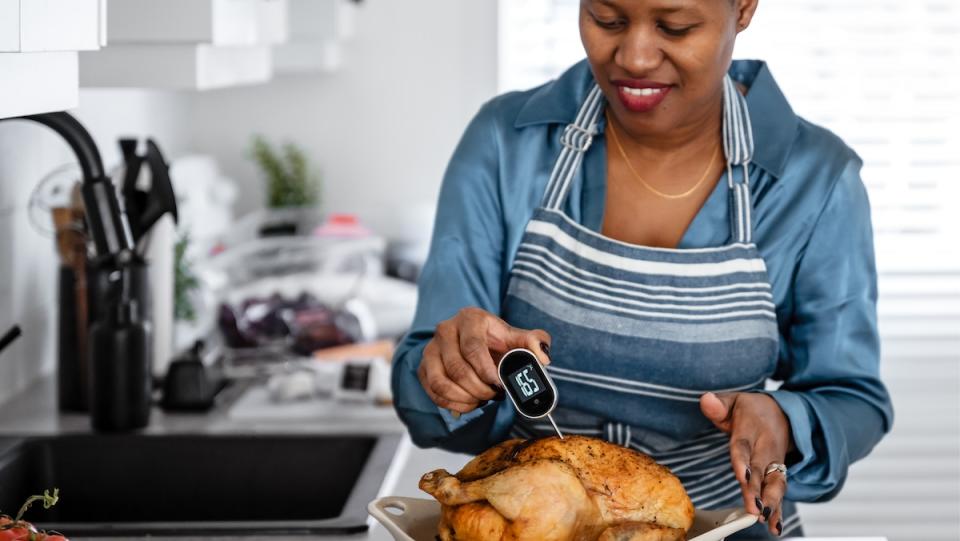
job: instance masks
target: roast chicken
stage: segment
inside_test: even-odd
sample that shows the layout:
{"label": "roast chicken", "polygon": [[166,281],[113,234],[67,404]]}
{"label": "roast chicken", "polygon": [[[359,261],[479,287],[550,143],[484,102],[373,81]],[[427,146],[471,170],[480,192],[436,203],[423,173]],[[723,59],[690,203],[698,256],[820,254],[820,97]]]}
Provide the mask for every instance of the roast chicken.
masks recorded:
{"label": "roast chicken", "polygon": [[563,439],[555,437],[527,441],[516,439],[499,444],[476,457],[454,476],[443,469],[424,474],[419,487],[442,504],[439,538],[445,541],[682,541],[693,522],[694,508],[679,480],[667,469],[641,453],[597,439],[571,435]]}

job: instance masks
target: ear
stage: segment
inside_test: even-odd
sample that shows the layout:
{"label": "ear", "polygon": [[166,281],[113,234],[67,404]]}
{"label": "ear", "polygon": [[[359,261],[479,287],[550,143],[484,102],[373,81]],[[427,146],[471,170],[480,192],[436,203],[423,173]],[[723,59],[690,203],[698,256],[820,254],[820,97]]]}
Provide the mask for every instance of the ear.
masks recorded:
{"label": "ear", "polygon": [[737,33],[739,33],[746,29],[750,24],[758,6],[759,0],[734,0],[735,6],[736,25]]}

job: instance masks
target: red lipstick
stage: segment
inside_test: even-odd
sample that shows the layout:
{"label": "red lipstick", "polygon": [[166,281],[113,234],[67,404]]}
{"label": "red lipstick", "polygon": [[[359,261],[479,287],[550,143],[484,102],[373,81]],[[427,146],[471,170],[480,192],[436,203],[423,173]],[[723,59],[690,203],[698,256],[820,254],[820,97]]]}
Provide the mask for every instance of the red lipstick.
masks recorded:
{"label": "red lipstick", "polygon": [[672,89],[671,85],[648,80],[624,80],[611,81],[617,91],[620,100],[624,107],[633,112],[648,112],[657,107],[666,97]]}

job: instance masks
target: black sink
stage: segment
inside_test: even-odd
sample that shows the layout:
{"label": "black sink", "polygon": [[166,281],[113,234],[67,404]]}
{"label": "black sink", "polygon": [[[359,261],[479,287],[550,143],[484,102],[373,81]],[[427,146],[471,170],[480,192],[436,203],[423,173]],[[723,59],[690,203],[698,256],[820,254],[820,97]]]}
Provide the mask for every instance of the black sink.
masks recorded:
{"label": "black sink", "polygon": [[362,532],[367,528],[366,503],[375,499],[399,444],[399,436],[310,436],[284,435],[226,436],[182,435],[146,436],[66,435],[62,436],[0,440],[0,511],[13,515],[27,496],[55,487],[60,488],[60,502],[48,511],[35,504],[26,518],[43,528],[60,531],[70,536],[125,535],[314,534]]}

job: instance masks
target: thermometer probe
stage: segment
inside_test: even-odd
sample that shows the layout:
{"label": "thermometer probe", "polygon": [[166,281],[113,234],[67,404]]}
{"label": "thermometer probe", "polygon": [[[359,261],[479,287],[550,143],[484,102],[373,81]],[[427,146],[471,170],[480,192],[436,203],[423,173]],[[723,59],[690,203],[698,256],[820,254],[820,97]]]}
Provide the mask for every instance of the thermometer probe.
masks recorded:
{"label": "thermometer probe", "polygon": [[556,407],[558,400],[557,388],[539,361],[538,357],[529,350],[520,348],[509,351],[501,359],[498,366],[498,375],[505,391],[518,412],[523,416],[530,419],[538,419],[546,416],[559,436],[563,440],[563,436],[550,414]]}

